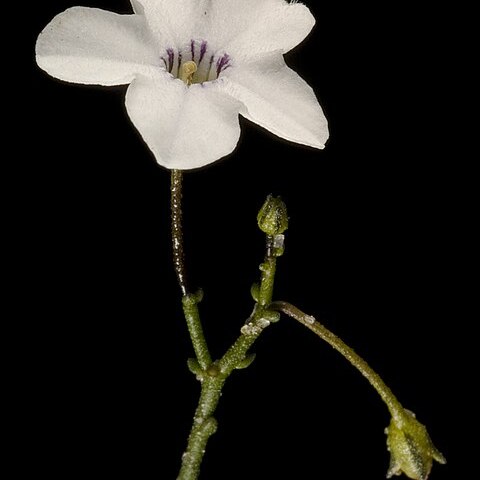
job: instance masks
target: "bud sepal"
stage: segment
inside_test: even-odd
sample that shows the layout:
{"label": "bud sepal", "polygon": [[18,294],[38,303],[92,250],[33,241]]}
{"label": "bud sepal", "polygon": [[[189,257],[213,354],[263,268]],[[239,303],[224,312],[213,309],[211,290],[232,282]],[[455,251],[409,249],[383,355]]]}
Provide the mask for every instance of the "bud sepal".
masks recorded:
{"label": "bud sepal", "polygon": [[399,419],[392,419],[390,426],[386,428],[387,440],[387,447],[391,455],[390,466],[387,474],[387,478],[404,473],[408,477],[414,480],[427,480],[433,465],[433,459],[442,464],[446,463],[445,457],[434,446],[425,426],[418,421],[413,413],[408,410],[404,410],[404,415]]}
{"label": "bud sepal", "polygon": [[257,218],[258,225],[261,230],[268,235],[274,237],[283,234],[288,228],[288,223],[289,219],[285,203],[280,198],[269,195],[259,212]]}

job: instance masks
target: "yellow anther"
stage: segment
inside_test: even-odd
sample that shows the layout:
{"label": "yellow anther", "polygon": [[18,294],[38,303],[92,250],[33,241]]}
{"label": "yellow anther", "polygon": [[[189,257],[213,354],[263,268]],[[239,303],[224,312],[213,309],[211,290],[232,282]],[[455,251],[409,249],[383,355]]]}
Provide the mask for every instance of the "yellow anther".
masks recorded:
{"label": "yellow anther", "polygon": [[181,65],[179,74],[179,78],[185,83],[189,86],[192,84],[193,76],[197,70],[197,66],[195,62],[193,61],[187,61]]}

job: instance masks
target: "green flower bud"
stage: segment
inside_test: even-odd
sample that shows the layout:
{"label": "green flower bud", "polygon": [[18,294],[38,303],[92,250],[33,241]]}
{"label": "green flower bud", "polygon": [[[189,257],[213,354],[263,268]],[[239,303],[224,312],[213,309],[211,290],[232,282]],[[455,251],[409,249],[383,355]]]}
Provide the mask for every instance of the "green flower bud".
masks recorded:
{"label": "green flower bud", "polygon": [[283,233],[288,227],[288,216],[286,207],[283,201],[278,196],[277,198],[269,195],[259,212],[257,218],[259,228],[268,235],[275,236]]}
{"label": "green flower bud", "polygon": [[404,473],[408,477],[415,480],[427,480],[434,460],[442,464],[446,463],[444,456],[436,449],[432,442],[424,425],[417,421],[414,414],[406,409],[405,414],[401,419],[401,424],[397,421],[392,420],[389,426],[386,430],[387,438],[387,446],[391,456],[390,467],[387,474],[387,478]]}

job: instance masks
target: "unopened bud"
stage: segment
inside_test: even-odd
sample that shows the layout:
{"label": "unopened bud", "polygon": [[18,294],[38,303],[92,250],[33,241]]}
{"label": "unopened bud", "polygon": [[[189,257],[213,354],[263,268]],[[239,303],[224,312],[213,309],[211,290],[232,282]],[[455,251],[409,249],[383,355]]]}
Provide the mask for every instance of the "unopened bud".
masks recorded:
{"label": "unopened bud", "polygon": [[280,198],[269,195],[259,212],[257,218],[259,228],[268,235],[273,236],[279,235],[288,229],[288,216],[286,207],[284,203]]}
{"label": "unopened bud", "polygon": [[387,478],[404,473],[405,475],[414,480],[427,480],[434,460],[442,464],[447,463],[442,454],[436,449],[424,425],[417,420],[412,412],[405,410],[405,414],[402,418],[401,425],[392,420],[389,426],[386,430],[387,436],[387,445],[391,455],[390,467],[387,474]]}

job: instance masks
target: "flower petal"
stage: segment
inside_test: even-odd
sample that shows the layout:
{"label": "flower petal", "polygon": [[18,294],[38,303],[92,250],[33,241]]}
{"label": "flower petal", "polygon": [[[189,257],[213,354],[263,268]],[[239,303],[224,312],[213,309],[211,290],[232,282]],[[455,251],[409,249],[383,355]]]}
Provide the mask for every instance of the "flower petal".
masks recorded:
{"label": "flower petal", "polygon": [[38,65],[52,76],[69,82],[110,86],[131,83],[136,73],[151,74],[158,66],[160,62],[143,17],[139,15],[121,15],[98,9],[82,7],[73,7],[56,16],[39,35],[36,46],[36,56]]}
{"label": "flower petal", "polygon": [[280,50],[284,53],[298,45],[308,35],[316,21],[307,7],[298,3],[289,3],[283,0],[136,0],[143,5],[149,26],[162,46],[167,47],[181,47],[189,44],[191,40],[206,40],[213,50],[224,50],[239,60],[252,57],[260,53]]}
{"label": "flower petal", "polygon": [[142,4],[144,8],[144,13],[150,28],[159,42],[164,47],[180,47],[188,43],[193,39],[202,38],[202,23],[204,26],[206,17],[205,13],[211,0],[138,0],[138,3]]}
{"label": "flower petal", "polygon": [[237,145],[240,133],[238,114],[241,107],[239,102],[220,91],[217,83],[197,84],[187,87],[184,83],[165,74],[153,78],[137,77],[128,88],[126,100],[127,111],[132,121],[155,156],[158,163],[166,168],[186,170],[205,166],[231,153]]}
{"label": "flower petal", "polygon": [[131,0],[131,4],[134,12],[137,14],[143,14],[144,12],[144,8],[142,4],[141,4],[139,0]]}
{"label": "flower petal", "polygon": [[251,58],[261,53],[279,50],[285,53],[301,43],[309,33],[315,24],[315,19],[306,6],[298,3],[289,3],[283,0],[212,0],[212,5],[208,13],[212,38],[205,39],[215,41],[216,47],[224,49],[237,60],[244,58]]}
{"label": "flower petal", "polygon": [[267,54],[250,63],[232,67],[224,72],[219,82],[222,90],[241,101],[245,106],[247,110],[241,111],[242,115],[279,136],[294,142],[322,149],[329,136],[327,121],[312,89],[299,75],[286,66],[282,54],[278,52],[274,54]]}

